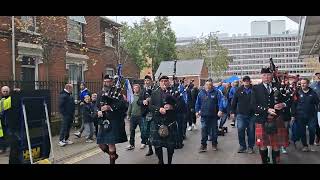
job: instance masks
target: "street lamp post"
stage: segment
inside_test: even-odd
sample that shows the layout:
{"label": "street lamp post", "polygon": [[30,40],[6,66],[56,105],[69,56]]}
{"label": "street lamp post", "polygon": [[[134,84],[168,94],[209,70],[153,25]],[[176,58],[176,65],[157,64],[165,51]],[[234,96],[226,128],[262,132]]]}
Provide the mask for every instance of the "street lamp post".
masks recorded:
{"label": "street lamp post", "polygon": [[209,52],[210,60],[210,78],[214,78],[212,76],[212,63],[213,65],[212,56],[212,49],[211,40],[212,36],[211,35],[211,31],[210,33],[210,41],[209,39],[210,43],[210,54]]}
{"label": "street lamp post", "polygon": [[215,35],[219,32],[221,31],[216,31],[214,32],[210,32],[209,36],[209,40],[210,44],[209,42],[210,46],[209,44],[210,54],[209,52],[210,60],[210,78],[213,78],[213,65],[212,50],[212,33]]}

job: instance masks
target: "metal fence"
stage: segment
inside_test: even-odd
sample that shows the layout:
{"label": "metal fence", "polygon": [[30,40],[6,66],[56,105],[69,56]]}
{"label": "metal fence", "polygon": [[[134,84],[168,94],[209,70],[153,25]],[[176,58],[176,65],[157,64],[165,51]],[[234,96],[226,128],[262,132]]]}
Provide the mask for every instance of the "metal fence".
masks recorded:
{"label": "metal fence", "polygon": [[[67,81],[62,81],[64,80],[58,81],[16,81],[4,80],[0,80],[0,87],[5,86],[9,86],[10,88],[11,89],[18,88],[22,90],[37,90],[35,89],[44,90],[50,90],[51,97],[51,114],[52,116],[57,115],[59,111],[58,107],[59,95],[60,93],[64,88]],[[103,85],[102,80],[99,80],[95,81],[86,81],[86,88],[92,93],[99,93],[101,90]],[[74,90],[73,95],[76,101],[79,99],[80,83],[82,82],[73,82]],[[131,85],[136,84],[144,85],[143,84],[144,80],[138,79],[128,78],[131,84]]]}

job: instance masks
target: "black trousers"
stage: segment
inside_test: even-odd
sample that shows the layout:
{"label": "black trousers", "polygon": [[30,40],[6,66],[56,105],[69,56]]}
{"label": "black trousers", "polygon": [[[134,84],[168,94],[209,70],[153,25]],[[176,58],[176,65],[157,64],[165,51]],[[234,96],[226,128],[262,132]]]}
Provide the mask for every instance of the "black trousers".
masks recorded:
{"label": "black trousers", "polygon": [[187,120],[190,127],[192,124],[196,124],[196,116],[195,112],[190,111],[187,115]]}
{"label": "black trousers", "polygon": [[[141,123],[142,119],[141,116],[132,116],[130,120],[130,145],[133,145],[134,147],[135,143],[135,131],[138,125],[139,125],[140,130],[141,132]],[[145,142],[142,142],[142,144],[145,144]]]}
{"label": "black trousers", "polygon": [[316,128],[316,132],[317,142],[320,142],[320,128],[318,123],[317,122]]}
{"label": "black trousers", "polygon": [[73,121],[73,117],[71,116],[63,116],[63,119],[61,128],[60,132],[60,136],[59,140],[61,141],[70,139],[69,138],[69,135],[70,131]]}
{"label": "black trousers", "polygon": [[10,151],[9,160],[9,164],[20,164],[22,163],[20,159],[19,158],[19,141],[17,136],[16,133],[10,133],[9,137],[8,135],[8,139],[10,146]]}

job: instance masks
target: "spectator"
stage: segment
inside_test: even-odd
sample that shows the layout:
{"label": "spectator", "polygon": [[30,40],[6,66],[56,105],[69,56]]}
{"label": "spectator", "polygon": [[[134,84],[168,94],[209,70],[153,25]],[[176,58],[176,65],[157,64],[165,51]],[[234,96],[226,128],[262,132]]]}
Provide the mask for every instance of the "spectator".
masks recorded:
{"label": "spectator", "polygon": [[212,81],[207,80],[205,86],[205,90],[201,90],[198,95],[195,108],[197,113],[196,115],[201,117],[201,145],[199,153],[200,152],[205,152],[207,149],[207,145],[208,135],[212,134],[211,135],[212,139],[212,147],[215,152],[217,149],[218,127],[217,122],[219,117],[221,117],[223,113],[222,112],[223,107],[222,103],[223,99],[222,100],[223,96],[221,92],[214,88],[213,89]]}
{"label": "spectator", "polygon": [[[234,95],[239,87],[239,81],[234,81],[232,84],[232,86],[230,90],[228,100],[228,102],[231,106],[232,101],[234,97]],[[236,116],[233,117],[235,118],[231,118],[231,122],[232,121],[230,125],[233,127],[235,127],[235,122]]]}
{"label": "spectator", "polygon": [[[319,73],[315,73],[316,77],[316,80],[309,86],[317,93],[319,100],[320,98],[320,73],[318,72]],[[320,127],[318,122],[316,125],[316,138],[317,136],[315,143],[315,145],[319,146],[320,144]],[[318,121],[320,121],[320,107],[318,107]]]}
{"label": "spectator", "polygon": [[[138,102],[140,91],[140,87],[138,84],[134,84],[136,85],[133,85],[134,97],[133,102],[129,105],[128,112],[128,118],[130,122],[130,144],[127,148],[127,150],[133,150],[135,147],[135,131],[138,125],[139,125],[140,131],[141,133],[141,129],[142,117],[141,108],[138,104],[137,102]],[[141,144],[144,149],[144,143],[142,139]]]}
{"label": "spectator", "polygon": [[[4,145],[6,148],[8,143],[10,146],[9,164],[20,164],[21,162],[19,156],[19,139],[18,135],[19,129],[17,125],[19,119],[18,115],[19,115],[16,111],[11,105],[11,96],[10,89],[8,86],[4,86],[1,88],[2,96],[0,109],[2,122],[4,126],[2,130],[3,130],[3,137],[5,137]],[[14,89],[14,91],[20,91],[20,89]]]}
{"label": "spectator", "polygon": [[254,152],[253,149],[255,142],[255,131],[254,110],[250,105],[252,94],[252,88],[251,81],[249,76],[244,76],[243,79],[244,85],[243,85],[235,92],[231,106],[231,118],[235,120],[235,114],[237,114],[237,120],[238,136],[240,147],[238,151],[238,153],[242,153],[246,152],[247,148],[245,135],[247,130],[248,142],[248,153],[251,154]]}
{"label": "spectator", "polygon": [[93,120],[94,116],[94,112],[93,108],[94,108],[91,102],[90,103],[91,99],[89,95],[86,95],[84,99],[83,111],[84,125],[84,130],[85,132],[89,132],[89,136],[86,137],[86,142],[88,143],[92,143],[93,141],[94,127]]}
{"label": "spectator", "polygon": [[[299,129],[300,129],[301,136],[301,140],[303,145],[302,151],[304,152],[311,151],[315,151],[315,149],[313,148],[315,136],[316,127],[317,123],[317,109],[319,104],[319,100],[317,95],[309,86],[309,80],[305,78],[304,77],[301,81],[301,88],[298,92],[298,100],[293,102],[292,109],[293,121],[297,121]],[[309,134],[309,143],[310,147],[308,147],[306,135],[306,126],[308,126]]]}
{"label": "spectator", "polygon": [[74,99],[72,95],[73,85],[71,84],[66,84],[64,90],[60,93],[59,102],[59,110],[61,114],[63,119],[61,128],[60,132],[60,136],[59,140],[60,140],[58,144],[62,147],[68,144],[73,144],[73,142],[69,140],[69,135],[71,127],[74,117],[75,110],[75,106]]}
{"label": "spectator", "polygon": [[79,106],[79,112],[80,116],[79,116],[81,120],[81,126],[79,130],[80,131],[73,134],[78,137],[79,138],[80,138],[82,133],[84,129],[84,122],[83,107],[85,103],[84,100],[85,96],[89,95],[90,97],[91,95],[91,94],[87,88],[86,89],[85,84],[86,83],[82,82],[80,84],[80,90],[79,101],[80,99]]}
{"label": "spectator", "polygon": [[[91,99],[91,100],[93,107],[95,107],[97,102],[96,103],[97,99],[97,93],[93,93]],[[95,131],[95,135],[97,138],[98,128],[98,124],[97,119],[98,118],[94,117],[93,121],[94,123]]]}

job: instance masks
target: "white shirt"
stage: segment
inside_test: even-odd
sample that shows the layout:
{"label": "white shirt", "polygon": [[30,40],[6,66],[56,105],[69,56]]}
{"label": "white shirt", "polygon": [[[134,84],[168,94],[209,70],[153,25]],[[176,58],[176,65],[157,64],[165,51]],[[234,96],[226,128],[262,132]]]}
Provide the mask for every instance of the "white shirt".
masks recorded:
{"label": "white shirt", "polygon": [[[272,84],[271,83],[267,84],[268,83],[263,83],[266,89],[268,90],[269,94],[272,92]],[[269,89],[268,87],[269,84]]]}

